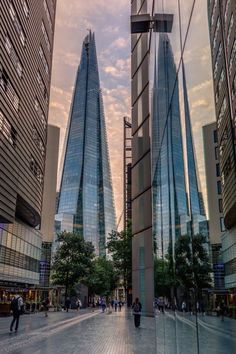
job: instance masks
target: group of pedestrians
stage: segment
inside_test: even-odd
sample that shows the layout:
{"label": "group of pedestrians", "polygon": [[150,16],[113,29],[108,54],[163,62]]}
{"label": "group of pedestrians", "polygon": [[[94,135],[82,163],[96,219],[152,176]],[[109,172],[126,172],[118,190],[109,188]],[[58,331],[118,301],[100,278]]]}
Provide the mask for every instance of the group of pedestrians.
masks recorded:
{"label": "group of pedestrians", "polygon": [[[16,294],[12,299],[11,302],[11,310],[13,317],[13,318],[10,325],[10,332],[14,331],[13,330],[14,324],[15,326],[15,331],[16,333],[18,329],[20,316],[23,312],[23,307],[24,305],[23,300],[21,296]],[[134,319],[134,324],[136,328],[140,328],[140,323],[142,306],[138,298],[136,298],[135,301],[132,306],[133,313]],[[115,313],[118,309],[120,312],[123,304],[122,301],[118,301],[117,298],[115,300],[110,301],[110,306],[115,309]],[[47,296],[42,303],[43,308],[45,315],[45,317],[48,317],[48,314],[50,302],[49,298]],[[102,298],[100,303],[102,310],[102,312],[105,312],[107,305],[106,307],[106,302],[105,298]],[[67,310],[67,313],[70,307],[71,303],[69,298],[68,297],[65,301],[66,312]],[[78,299],[76,303],[77,307],[77,311],[81,306],[81,301]]]}

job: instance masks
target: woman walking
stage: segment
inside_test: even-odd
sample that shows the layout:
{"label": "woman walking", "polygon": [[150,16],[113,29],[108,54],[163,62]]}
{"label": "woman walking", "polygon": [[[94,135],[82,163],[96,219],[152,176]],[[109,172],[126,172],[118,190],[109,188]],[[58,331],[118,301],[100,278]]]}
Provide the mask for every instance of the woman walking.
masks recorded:
{"label": "woman walking", "polygon": [[141,303],[139,302],[139,298],[136,298],[135,301],[132,306],[134,318],[134,324],[136,328],[139,328],[140,326],[141,313],[142,307]]}

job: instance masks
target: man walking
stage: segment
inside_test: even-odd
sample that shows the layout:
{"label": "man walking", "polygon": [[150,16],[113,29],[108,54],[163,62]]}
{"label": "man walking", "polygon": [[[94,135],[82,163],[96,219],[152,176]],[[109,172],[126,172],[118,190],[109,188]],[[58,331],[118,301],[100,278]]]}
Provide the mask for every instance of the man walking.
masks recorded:
{"label": "man walking", "polygon": [[65,302],[66,311],[67,313],[70,307],[71,303],[71,302],[69,297],[68,296]]}
{"label": "man walking", "polygon": [[140,326],[141,312],[142,306],[140,302],[139,303],[139,298],[136,298],[135,301],[132,306],[134,318],[134,323],[136,328],[139,328]]}
{"label": "man walking", "polygon": [[11,303],[11,310],[13,314],[13,319],[10,326],[10,330],[12,333],[14,324],[16,321],[15,328],[15,332],[17,332],[19,323],[19,318],[21,314],[23,305],[23,300],[21,296],[20,295],[16,295],[12,298]]}

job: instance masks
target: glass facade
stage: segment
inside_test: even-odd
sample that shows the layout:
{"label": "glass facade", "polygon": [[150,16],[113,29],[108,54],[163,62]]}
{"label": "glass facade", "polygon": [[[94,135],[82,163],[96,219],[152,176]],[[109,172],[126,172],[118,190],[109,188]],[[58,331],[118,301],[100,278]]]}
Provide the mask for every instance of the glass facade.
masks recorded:
{"label": "glass facade", "polygon": [[105,254],[105,242],[108,235],[115,227],[115,216],[109,159],[102,97],[100,87],[94,34],[90,32],[83,42],[81,59],[77,74],[69,122],[61,183],[60,193],[58,207],[58,214],[65,214],[73,216],[73,231],[81,233],[86,240],[92,242],[95,248],[97,254]]}
{"label": "glass facade", "polygon": [[19,221],[17,221],[12,224],[0,224],[0,267],[1,281],[2,283],[15,282],[25,284],[39,284],[39,269],[41,254],[42,237],[40,232],[26,225]]}

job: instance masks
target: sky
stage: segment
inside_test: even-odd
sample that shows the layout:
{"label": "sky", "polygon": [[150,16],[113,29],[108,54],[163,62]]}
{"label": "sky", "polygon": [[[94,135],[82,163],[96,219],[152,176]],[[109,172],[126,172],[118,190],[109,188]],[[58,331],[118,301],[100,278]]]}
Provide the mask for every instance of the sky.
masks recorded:
{"label": "sky", "polygon": [[[130,0],[57,0],[56,28],[55,32],[52,77],[49,116],[49,122],[61,127],[59,160],[61,155],[75,80],[80,58],[82,43],[89,29],[95,32],[101,88],[103,96],[111,167],[113,188],[117,219],[121,216],[123,205],[122,193],[123,179],[123,116],[130,116],[130,36],[129,32],[130,10]],[[211,61],[210,57],[206,2],[205,0],[196,0],[192,21],[186,43],[184,57],[189,95],[189,100],[193,132],[200,178],[204,197],[206,202],[206,191],[202,135],[202,126],[215,120],[212,95]],[[180,0],[182,4],[182,26],[184,35],[187,29],[192,1]],[[179,60],[179,55],[177,35],[171,38],[177,65]],[[167,0],[168,7],[166,11],[177,9],[177,0]]]}

